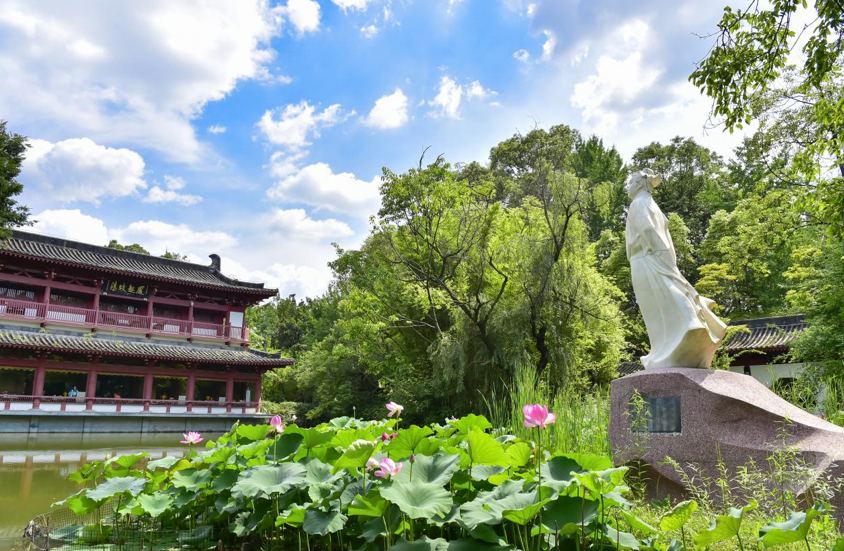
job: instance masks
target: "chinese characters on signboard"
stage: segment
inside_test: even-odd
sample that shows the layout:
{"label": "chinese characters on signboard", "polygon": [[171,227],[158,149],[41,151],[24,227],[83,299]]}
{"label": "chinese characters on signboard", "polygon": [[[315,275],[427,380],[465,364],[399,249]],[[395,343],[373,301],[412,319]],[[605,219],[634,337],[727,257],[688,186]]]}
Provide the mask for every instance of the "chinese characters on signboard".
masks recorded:
{"label": "chinese characters on signboard", "polygon": [[102,289],[103,295],[118,295],[139,298],[148,298],[150,291],[149,285],[141,283],[136,283],[113,280],[106,280],[103,284]]}

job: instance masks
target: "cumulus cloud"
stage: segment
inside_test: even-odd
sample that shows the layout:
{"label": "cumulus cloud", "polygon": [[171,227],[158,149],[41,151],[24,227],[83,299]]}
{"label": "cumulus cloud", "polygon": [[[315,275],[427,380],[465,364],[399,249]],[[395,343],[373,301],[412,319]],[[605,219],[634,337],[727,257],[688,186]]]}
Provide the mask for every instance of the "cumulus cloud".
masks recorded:
{"label": "cumulus cloud", "polygon": [[372,24],[361,27],[361,32],[365,38],[370,39],[375,37],[379,33],[379,28],[373,24]]}
{"label": "cumulus cloud", "polygon": [[320,8],[319,3],[314,0],[288,0],[286,7],[281,10],[290,22],[296,29],[297,33],[301,36],[310,32],[315,32],[319,30],[320,18]]}
{"label": "cumulus cloud", "polygon": [[365,217],[374,214],[380,206],[380,178],[376,177],[369,181],[360,180],[351,173],[334,173],[328,164],[320,162],[306,166],[275,183],[267,192],[269,197],[274,200],[292,203],[300,203],[337,212],[342,212]]}
{"label": "cumulus cloud", "polygon": [[178,190],[182,189],[187,185],[183,178],[166,175],[164,176],[165,184],[165,189],[157,185],[152,187],[144,199],[144,202],[153,203],[176,203],[185,206],[190,206],[201,202],[203,198],[197,195],[185,194],[178,193]]}
{"label": "cumulus cloud", "polygon": [[513,53],[513,58],[523,63],[530,63],[530,54],[527,50],[523,49],[519,49],[519,50]]}
{"label": "cumulus cloud", "polygon": [[584,122],[588,123],[593,131],[602,134],[615,130],[620,118],[633,116],[642,117],[645,107],[635,102],[649,93],[657,82],[662,72],[660,68],[649,64],[645,61],[643,52],[649,27],[645,21],[633,20],[619,28],[617,34],[623,46],[619,51],[629,52],[628,56],[617,59],[608,54],[599,56],[596,66],[596,72],[575,85],[571,100],[573,105],[581,109]]}
{"label": "cumulus cloud", "polygon": [[295,238],[300,238],[310,240],[338,240],[342,238],[353,236],[354,232],[349,225],[344,222],[331,218],[323,220],[316,220],[308,216],[304,209],[275,209],[263,218],[264,225],[270,231],[281,232]]}
{"label": "cumulus cloud", "polygon": [[319,136],[320,129],[332,126],[347,119],[355,113],[353,112],[345,114],[339,104],[332,105],[319,112],[317,107],[309,104],[305,99],[297,104],[289,104],[282,109],[266,110],[257,125],[268,141],[272,144],[298,148],[310,145],[309,139]]}
{"label": "cumulus cloud", "polygon": [[21,126],[51,120],[51,136],[82,134],[102,143],[119,142],[160,151],[171,160],[191,162],[201,159],[204,150],[191,123],[209,102],[222,99],[233,90],[239,81],[265,77],[275,52],[269,46],[271,38],[280,32],[284,14],[296,28],[311,29],[314,22],[301,15],[300,2],[311,0],[290,0],[294,7],[283,14],[266,0],[188,0],[181,2],[154,0],[140,3],[100,0],[79,4],[56,0],[29,2],[0,0],[0,73],[4,78],[0,91],[0,112],[13,113]]}
{"label": "cumulus cloud", "polygon": [[241,280],[263,282],[269,287],[279,289],[279,296],[288,296],[293,293],[299,297],[315,297],[325,292],[332,279],[331,270],[326,266],[317,267],[290,263],[275,263],[267,267],[256,270],[250,270],[227,257],[223,257],[223,264],[226,268],[226,273]]}
{"label": "cumulus cloud", "polygon": [[46,210],[34,216],[35,222],[31,229],[37,233],[79,241],[101,246],[106,245],[110,239],[108,229],[103,221],[92,216],[86,215],[77,209],[56,209],[54,210]]}
{"label": "cumulus cloud", "polygon": [[366,10],[368,6],[373,0],[332,0],[333,3],[345,11],[352,10]]}
{"label": "cumulus cloud", "polygon": [[102,199],[127,196],[147,187],[144,177],[145,163],[140,154],[128,149],[118,149],[102,146],[87,138],[65,140],[55,143],[37,139],[31,141],[31,147],[24,162],[21,177],[24,183],[60,202],[84,201],[99,204]]}
{"label": "cumulus cloud", "polygon": [[225,126],[219,125],[212,125],[208,127],[207,131],[212,134],[220,134],[224,133],[228,130]]}
{"label": "cumulus cloud", "polygon": [[466,86],[457,83],[454,79],[444,75],[441,78],[437,94],[432,101],[427,102],[433,109],[429,111],[429,115],[435,117],[460,118],[460,109],[464,96],[469,100],[488,97],[496,94],[496,92],[485,88],[477,80]]}
{"label": "cumulus cloud", "polygon": [[382,129],[389,129],[401,127],[408,121],[408,98],[399,87],[395,89],[394,93],[383,96],[377,100],[367,116],[361,120],[365,125]]}

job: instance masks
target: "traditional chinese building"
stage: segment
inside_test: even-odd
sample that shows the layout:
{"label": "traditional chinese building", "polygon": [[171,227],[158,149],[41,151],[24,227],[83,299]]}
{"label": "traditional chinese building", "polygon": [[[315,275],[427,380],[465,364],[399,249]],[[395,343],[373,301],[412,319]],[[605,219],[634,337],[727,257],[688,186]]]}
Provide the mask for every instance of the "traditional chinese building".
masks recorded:
{"label": "traditional chinese building", "polygon": [[78,414],[85,412],[185,416],[205,414],[226,417],[256,414],[260,411],[261,375],[268,370],[289,365],[293,361],[249,348],[249,333],[244,321],[246,307],[275,295],[277,290],[264,288],[264,284],[241,282],[223,275],[219,256],[211,255],[211,265],[201,265],[65,240],[14,230],[11,237],[0,241],[0,414],[29,411]]}

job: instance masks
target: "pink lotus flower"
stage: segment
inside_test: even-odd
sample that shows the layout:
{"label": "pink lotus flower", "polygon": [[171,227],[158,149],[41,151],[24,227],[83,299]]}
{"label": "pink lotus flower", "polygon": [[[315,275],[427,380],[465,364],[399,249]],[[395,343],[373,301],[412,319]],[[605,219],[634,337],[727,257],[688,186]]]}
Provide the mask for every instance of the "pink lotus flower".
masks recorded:
{"label": "pink lotus flower", "polygon": [[380,466],[378,462],[375,458],[371,458],[367,461],[366,465],[366,469],[367,471],[371,471],[376,469]]}
{"label": "pink lotus flower", "polygon": [[402,467],[403,463],[396,463],[392,460],[388,458],[383,458],[380,463],[380,469],[374,472],[374,475],[379,478],[387,479],[391,476],[398,474]]}
{"label": "pink lotus flower", "polygon": [[190,431],[186,434],[183,433],[184,440],[181,441],[182,444],[194,445],[202,442],[203,440],[200,433],[194,431]]}
{"label": "pink lotus flower", "polygon": [[397,437],[397,433],[389,434],[385,432],[383,432],[380,438],[381,438],[382,442],[388,442],[393,439]]}
{"label": "pink lotus flower", "polygon": [[523,406],[523,413],[525,418],[523,424],[526,428],[533,428],[537,427],[545,429],[547,425],[554,423],[556,419],[556,414],[548,412],[547,408],[538,404],[537,404]]}
{"label": "pink lotus flower", "polygon": [[391,401],[384,406],[389,410],[388,417],[391,418],[395,415],[398,417],[400,417],[403,410],[403,406]]}
{"label": "pink lotus flower", "polygon": [[280,415],[276,414],[270,421],[270,425],[276,433],[282,433],[285,427],[282,422]]}

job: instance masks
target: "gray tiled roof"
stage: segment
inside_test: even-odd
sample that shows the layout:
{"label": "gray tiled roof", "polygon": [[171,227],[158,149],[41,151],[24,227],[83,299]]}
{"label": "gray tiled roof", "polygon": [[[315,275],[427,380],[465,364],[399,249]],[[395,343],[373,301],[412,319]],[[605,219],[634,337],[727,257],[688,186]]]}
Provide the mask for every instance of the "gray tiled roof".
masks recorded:
{"label": "gray tiled roof", "polygon": [[214,267],[167,259],[155,256],[114,249],[20,231],[14,229],[10,238],[0,241],[0,254],[47,260],[57,263],[85,267],[92,267],[105,272],[139,275],[154,279],[169,281],[269,296],[276,294],[275,289],[265,289],[263,283],[254,283],[242,282],[225,276]]}
{"label": "gray tiled roof", "polygon": [[26,331],[0,330],[0,347],[21,348],[108,356],[139,357],[151,359],[185,362],[229,364],[275,367],[291,365],[293,360],[243,347],[234,347],[169,344],[110,338],[99,336],[83,336]]}
{"label": "gray tiled roof", "polygon": [[724,347],[729,352],[738,352],[746,350],[785,350],[808,326],[802,315],[794,315],[753,319],[735,320],[731,321],[730,326],[745,325],[750,329],[748,333],[739,333],[731,337]]}

